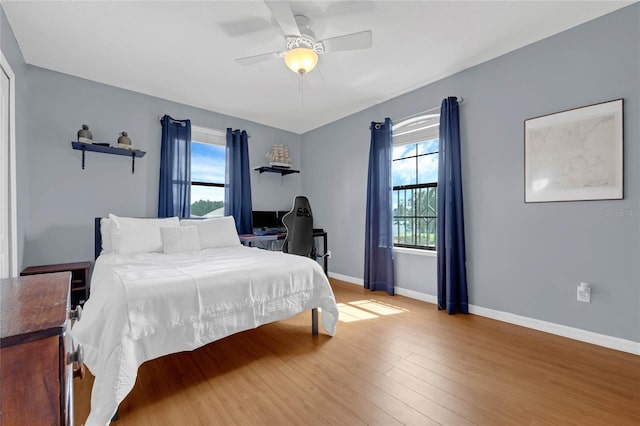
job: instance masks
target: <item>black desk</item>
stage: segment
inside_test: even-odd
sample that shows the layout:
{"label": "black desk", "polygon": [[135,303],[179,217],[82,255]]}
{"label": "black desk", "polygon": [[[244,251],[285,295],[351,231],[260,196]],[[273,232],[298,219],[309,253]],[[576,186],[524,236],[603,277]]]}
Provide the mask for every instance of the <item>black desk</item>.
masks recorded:
{"label": "black desk", "polygon": [[[240,241],[243,245],[251,247],[254,242],[263,241],[274,241],[283,239],[286,237],[286,233],[277,233],[279,234],[266,235],[244,234],[239,234]],[[328,274],[328,257],[326,256],[328,244],[327,232],[322,229],[313,229],[313,237],[322,237],[323,241],[323,267],[326,274]]]}
{"label": "black desk", "polygon": [[239,234],[240,241],[243,245],[251,247],[254,242],[272,241],[281,240],[285,238],[287,234],[285,233],[280,233],[276,234],[267,235],[245,234]]}
{"label": "black desk", "polygon": [[322,229],[314,229],[313,232],[313,236],[316,237],[322,237],[323,241],[323,268],[325,273],[328,277],[328,258],[327,253],[328,247],[327,236],[327,232]]}

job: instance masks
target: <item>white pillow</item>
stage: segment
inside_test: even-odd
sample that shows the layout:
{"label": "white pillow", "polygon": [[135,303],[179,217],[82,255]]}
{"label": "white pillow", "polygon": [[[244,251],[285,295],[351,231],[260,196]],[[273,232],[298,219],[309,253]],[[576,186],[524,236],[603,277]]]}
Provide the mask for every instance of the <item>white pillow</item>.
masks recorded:
{"label": "white pillow", "polygon": [[202,249],[238,246],[241,244],[236,230],[234,218],[231,216],[224,217],[198,220],[196,219],[184,219],[180,221],[180,226],[196,226],[198,230],[198,234],[200,243]]}
{"label": "white pillow", "polygon": [[163,249],[160,227],[175,227],[179,226],[179,221],[178,217],[164,218],[160,219],[152,218],[141,218],[119,217],[109,213],[109,218],[111,222],[111,238],[112,248],[115,253],[124,254],[159,252]]}
{"label": "white pillow", "polygon": [[200,251],[201,249],[198,233],[198,229],[194,226],[180,226],[176,227],[164,227],[160,229],[163,243],[163,253],[168,254],[196,251]]}
{"label": "white pillow", "polygon": [[111,233],[111,221],[107,218],[101,218],[100,224],[101,240],[102,244],[101,245],[101,253],[108,253],[113,250],[112,246]]}

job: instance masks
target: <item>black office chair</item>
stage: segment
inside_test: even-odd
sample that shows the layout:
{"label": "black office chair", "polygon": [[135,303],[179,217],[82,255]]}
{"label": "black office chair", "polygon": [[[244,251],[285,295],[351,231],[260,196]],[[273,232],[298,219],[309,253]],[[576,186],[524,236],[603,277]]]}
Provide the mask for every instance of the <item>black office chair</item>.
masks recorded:
{"label": "black office chair", "polygon": [[283,252],[314,258],[316,258],[316,251],[313,233],[313,217],[309,201],[305,196],[296,196],[293,207],[291,211],[282,217],[282,221],[287,230],[287,234],[283,246]]}
{"label": "black office chair", "polygon": [[[297,196],[294,201],[293,209],[282,217],[282,221],[287,230],[287,234],[283,246],[283,252],[298,255],[309,257],[315,260],[318,257],[316,251],[313,233],[313,217],[309,201],[305,196]],[[318,336],[318,307],[312,308],[312,336]],[[328,256],[325,254],[320,257]]]}

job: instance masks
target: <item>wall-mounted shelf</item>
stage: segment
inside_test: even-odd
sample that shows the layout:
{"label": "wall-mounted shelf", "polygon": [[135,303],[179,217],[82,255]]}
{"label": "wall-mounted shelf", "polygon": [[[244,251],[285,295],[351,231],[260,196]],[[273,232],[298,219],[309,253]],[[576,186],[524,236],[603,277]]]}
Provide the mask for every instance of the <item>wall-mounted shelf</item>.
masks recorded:
{"label": "wall-mounted shelf", "polygon": [[139,150],[119,148],[107,146],[77,142],[72,141],[71,143],[74,150],[82,150],[82,169],[85,169],[85,152],[88,151],[103,153],[107,154],[127,156],[132,158],[132,175],[135,171],[135,157],[143,157],[146,153],[146,152]]}
{"label": "wall-mounted shelf", "polygon": [[267,172],[276,173],[280,173],[282,176],[290,174],[299,173],[301,172],[298,170],[284,168],[280,167],[264,166],[260,166],[253,169],[256,171],[258,171],[261,173]]}

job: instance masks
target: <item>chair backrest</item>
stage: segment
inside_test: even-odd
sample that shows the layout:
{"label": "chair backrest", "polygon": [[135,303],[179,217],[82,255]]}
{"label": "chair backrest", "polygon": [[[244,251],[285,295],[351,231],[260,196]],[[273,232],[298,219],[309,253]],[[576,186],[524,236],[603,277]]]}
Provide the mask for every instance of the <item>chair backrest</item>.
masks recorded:
{"label": "chair backrest", "polygon": [[283,252],[299,255],[311,257],[315,256],[315,247],[313,235],[313,217],[309,201],[305,196],[296,196],[293,207],[291,211],[282,217],[283,225],[287,228],[287,235],[284,242],[283,248]]}

